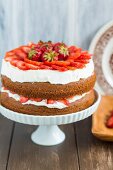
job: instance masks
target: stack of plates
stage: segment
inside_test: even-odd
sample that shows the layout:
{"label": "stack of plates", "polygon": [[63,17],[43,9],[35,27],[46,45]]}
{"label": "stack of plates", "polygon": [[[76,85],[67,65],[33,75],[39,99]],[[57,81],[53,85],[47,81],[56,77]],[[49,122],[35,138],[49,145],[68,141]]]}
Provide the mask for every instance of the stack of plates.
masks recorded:
{"label": "stack of plates", "polygon": [[96,89],[100,91],[101,93],[102,94],[113,95],[113,21],[111,21],[111,22],[107,24],[99,30],[91,43],[89,50],[91,54],[92,53],[94,57],[95,71],[96,71],[97,79]]}

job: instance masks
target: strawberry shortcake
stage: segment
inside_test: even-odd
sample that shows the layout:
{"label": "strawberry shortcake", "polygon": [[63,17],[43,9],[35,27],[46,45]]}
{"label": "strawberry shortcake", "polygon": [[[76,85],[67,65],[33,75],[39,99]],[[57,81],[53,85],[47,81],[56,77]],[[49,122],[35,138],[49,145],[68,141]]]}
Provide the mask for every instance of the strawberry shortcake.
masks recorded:
{"label": "strawberry shortcake", "polygon": [[57,115],[74,113],[87,108],[93,104],[95,100],[95,94],[93,89],[96,79],[94,71],[94,66],[93,61],[91,55],[87,51],[83,51],[81,48],[74,46],[68,46],[64,43],[58,42],[59,43],[54,43],[50,41],[46,42],[40,41],[37,43],[30,43],[25,46],[21,46],[6,53],[6,54],[2,62],[1,77],[2,80],[1,97],[0,96],[1,105],[9,109],[19,113],[35,115]]}

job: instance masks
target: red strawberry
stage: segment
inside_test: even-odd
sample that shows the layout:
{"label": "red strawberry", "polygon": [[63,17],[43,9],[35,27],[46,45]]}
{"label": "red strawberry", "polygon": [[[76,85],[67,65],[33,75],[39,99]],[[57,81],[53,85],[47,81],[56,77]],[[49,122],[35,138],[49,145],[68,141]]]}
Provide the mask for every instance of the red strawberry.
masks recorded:
{"label": "red strawberry", "polygon": [[10,62],[13,60],[18,59],[16,60],[20,59],[16,56],[11,56],[9,57],[5,57],[5,61]]}
{"label": "red strawberry", "polygon": [[55,44],[54,45],[54,49],[59,55],[58,56],[58,60],[62,60],[60,61],[65,60],[66,60],[68,56],[69,52],[67,46],[63,43],[59,43],[59,42]]}
{"label": "red strawberry", "polygon": [[70,62],[68,61],[53,61],[52,64],[65,67],[65,66],[69,66],[70,64]]}
{"label": "red strawberry", "polygon": [[52,62],[53,61],[57,61],[58,59],[58,54],[54,51],[48,51],[44,52],[41,58],[41,59],[43,62],[46,61]]}
{"label": "red strawberry", "polygon": [[32,64],[26,63],[25,62],[26,67],[32,70],[36,70],[40,69],[40,67]]}
{"label": "red strawberry", "polygon": [[61,65],[61,67],[56,65],[52,65],[50,66],[54,69],[52,70],[57,70],[63,72],[63,71],[67,71],[68,69],[66,67],[62,67]]}
{"label": "red strawberry", "polygon": [[38,102],[42,101],[42,98],[31,98],[30,100]]}
{"label": "red strawberry", "polygon": [[32,49],[28,46],[21,46],[21,48],[24,53],[27,53]]}
{"label": "red strawberry", "polygon": [[27,67],[25,62],[21,61],[20,61],[16,63],[17,67],[21,70],[28,70],[28,67]]}
{"label": "red strawberry", "polygon": [[6,56],[13,56],[15,54],[14,51],[15,50],[10,50],[12,51],[6,52]]}
{"label": "red strawberry", "polygon": [[106,126],[109,128],[113,128],[113,116],[111,116],[107,121]]}
{"label": "red strawberry", "polygon": [[28,59],[35,61],[40,61],[41,58],[40,58],[42,54],[42,52],[38,49],[33,48],[33,49],[30,50],[28,54]]}
{"label": "red strawberry", "polygon": [[79,60],[84,59],[86,60],[89,59],[87,60],[91,59],[91,55],[87,54],[88,55],[82,55],[77,59],[81,59]]}
{"label": "red strawberry", "polygon": [[85,64],[89,63],[89,61],[88,60],[80,59],[81,60],[78,59],[76,60],[75,61],[75,62],[79,62]]}
{"label": "red strawberry", "polygon": [[17,66],[17,62],[21,61],[17,59],[14,59],[10,61],[10,64],[14,66]]}
{"label": "red strawberry", "polygon": [[40,61],[40,56],[36,54],[32,57],[33,62],[34,61]]}
{"label": "red strawberry", "polygon": [[84,66],[84,64],[83,63],[75,62],[71,62],[70,66],[72,66],[78,68],[83,68]]}
{"label": "red strawberry", "polygon": [[59,43],[55,43],[53,46],[53,49],[57,52],[59,52],[59,49],[61,45],[64,45],[62,43],[58,42]]}
{"label": "red strawberry", "polygon": [[64,99],[59,100],[57,101],[60,102],[64,104],[65,105],[69,106],[69,104],[68,100]]}
{"label": "red strawberry", "polygon": [[20,96],[20,102],[22,103],[26,103],[29,99],[26,97]]}
{"label": "red strawberry", "polygon": [[67,98],[69,99],[73,99],[74,96],[70,96],[70,97]]}
{"label": "red strawberry", "polygon": [[49,99],[47,99],[47,104],[54,104],[55,102],[55,100]]}
{"label": "red strawberry", "polygon": [[66,66],[70,65],[70,61],[54,61],[50,62],[46,61],[43,63],[49,66],[55,65],[59,66],[68,67]]}
{"label": "red strawberry", "polygon": [[23,59],[28,55],[26,53],[19,48],[17,49],[16,50],[15,48],[14,53],[22,59]]}
{"label": "red strawberry", "polygon": [[78,58],[80,58],[78,57],[82,54],[79,52],[75,53],[70,53],[69,57],[67,58],[69,59],[73,59],[74,60]]}
{"label": "red strawberry", "polygon": [[76,46],[70,46],[68,49],[70,53],[72,53],[76,52],[77,48]]}
{"label": "red strawberry", "polygon": [[42,65],[43,63],[44,62],[39,62],[30,60],[26,57],[25,56],[24,61],[27,63],[32,64],[38,66]]}
{"label": "red strawberry", "polygon": [[3,87],[3,90],[9,90],[5,87]]}
{"label": "red strawberry", "polygon": [[76,68],[77,67],[68,66],[67,69],[70,70],[75,70]]}
{"label": "red strawberry", "polygon": [[49,69],[49,70],[53,68],[51,67],[46,65],[42,65],[38,67],[40,67],[40,69]]}
{"label": "red strawberry", "polygon": [[58,60],[61,61],[63,61],[67,59],[68,57],[68,55],[64,56],[64,54],[59,54],[58,56]]}
{"label": "red strawberry", "polygon": [[43,42],[39,43],[40,45],[40,49],[43,53],[49,50],[50,51],[54,50],[53,49],[53,43],[52,45],[51,41],[47,41],[49,42]]}

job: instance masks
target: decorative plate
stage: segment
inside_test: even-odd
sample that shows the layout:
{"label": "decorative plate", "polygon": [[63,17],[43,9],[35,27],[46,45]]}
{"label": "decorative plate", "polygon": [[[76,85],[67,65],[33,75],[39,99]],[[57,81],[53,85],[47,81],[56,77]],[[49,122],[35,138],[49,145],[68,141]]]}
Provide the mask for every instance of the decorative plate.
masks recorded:
{"label": "decorative plate", "polygon": [[95,65],[95,70],[97,77],[96,89],[100,91],[101,94],[106,94],[113,95],[113,21],[110,22],[104,26],[99,30],[94,38],[91,43],[89,48],[89,52],[93,54],[94,63]]}

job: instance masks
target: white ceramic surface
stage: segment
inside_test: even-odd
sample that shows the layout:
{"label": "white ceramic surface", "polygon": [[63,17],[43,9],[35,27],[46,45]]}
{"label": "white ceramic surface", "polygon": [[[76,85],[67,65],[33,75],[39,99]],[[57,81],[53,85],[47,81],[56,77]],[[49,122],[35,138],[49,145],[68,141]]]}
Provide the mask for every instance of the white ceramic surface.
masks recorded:
{"label": "white ceramic surface", "polygon": [[40,116],[28,115],[11,111],[12,110],[7,109],[2,106],[0,106],[0,110],[1,114],[10,119],[14,121],[26,124],[35,125],[40,125],[38,130],[37,131],[33,133],[31,137],[33,142],[37,144],[48,146],[50,146],[58,144],[64,141],[65,137],[65,136],[57,126],[55,126],[53,125],[68,124],[74,122],[76,122],[86,118],[93,114],[96,110],[99,104],[101,97],[97,91],[95,91],[95,93],[97,97],[97,99],[94,104],[90,107],[86,109],[79,112],[74,113],[70,114],[63,115],[49,116]]}
{"label": "white ceramic surface", "polygon": [[[102,54],[101,61],[98,61],[98,58],[94,58],[94,60],[97,60],[95,65],[95,69],[98,73],[99,66],[101,70],[102,69],[101,75],[99,81],[98,79],[97,77],[97,82],[95,88],[102,94],[107,94],[109,88],[113,88],[113,76],[112,71],[110,67],[110,60],[111,56],[113,53],[113,38],[112,34],[110,38],[106,36],[107,42],[107,44],[102,41],[101,41],[101,37],[103,37],[108,34],[109,36],[110,32],[110,28],[112,28],[113,26],[113,21],[110,21],[110,22],[103,26],[97,33],[94,37],[90,45],[89,50],[90,53],[94,54],[97,49],[98,53],[101,51]],[[103,43],[101,48],[97,45],[99,42],[100,41]],[[101,83],[103,85],[100,85],[100,80],[101,81],[102,81],[102,77],[104,77],[104,83]],[[106,87],[106,91],[103,87],[104,87],[105,84],[107,88],[108,87],[107,89]],[[109,85],[109,86],[107,85],[108,83]],[[98,55],[100,55],[99,53]]]}
{"label": "white ceramic surface", "polygon": [[57,125],[47,126],[48,125],[44,126],[39,126],[36,131],[32,133],[31,137],[32,141],[36,144],[47,146],[57,145],[58,144],[62,143],[65,139],[65,135],[60,129]]}

